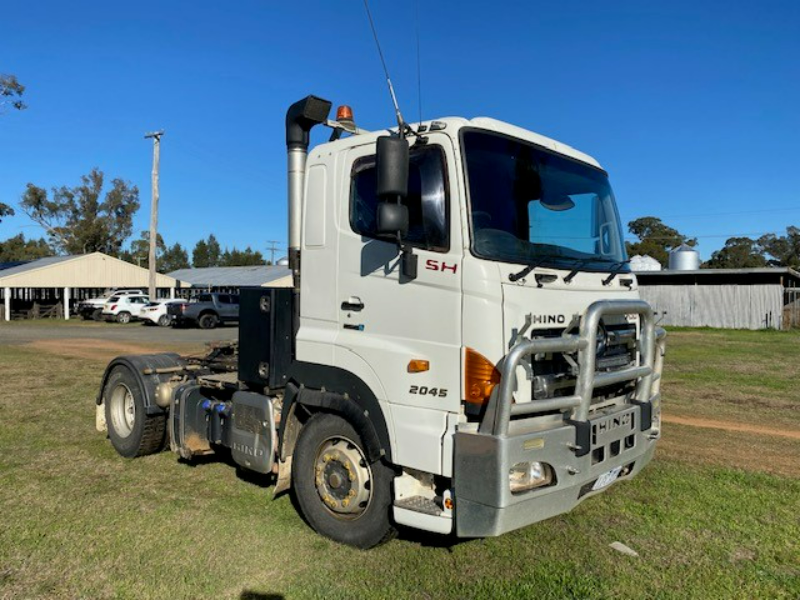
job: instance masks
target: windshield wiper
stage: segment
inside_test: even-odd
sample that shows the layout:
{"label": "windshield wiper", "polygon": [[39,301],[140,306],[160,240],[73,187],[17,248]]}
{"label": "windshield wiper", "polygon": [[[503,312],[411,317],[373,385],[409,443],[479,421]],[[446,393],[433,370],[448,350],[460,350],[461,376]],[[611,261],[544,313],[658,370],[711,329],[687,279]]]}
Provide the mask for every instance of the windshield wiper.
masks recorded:
{"label": "windshield wiper", "polygon": [[583,266],[591,262],[596,262],[599,260],[595,257],[590,258],[580,259],[571,259],[576,261],[575,265],[568,275],[564,277],[563,282],[569,284],[572,280],[578,273]]}
{"label": "windshield wiper", "polygon": [[550,254],[538,256],[536,260],[528,265],[517,273],[511,274],[508,277],[511,282],[515,282],[525,277],[534,269],[540,266],[546,261],[565,258],[563,256]]}
{"label": "windshield wiper", "polygon": [[622,270],[626,264],[630,263],[630,259],[623,261],[619,261],[613,264],[610,270],[611,272],[609,276],[601,282],[604,286],[608,286],[613,280]]}

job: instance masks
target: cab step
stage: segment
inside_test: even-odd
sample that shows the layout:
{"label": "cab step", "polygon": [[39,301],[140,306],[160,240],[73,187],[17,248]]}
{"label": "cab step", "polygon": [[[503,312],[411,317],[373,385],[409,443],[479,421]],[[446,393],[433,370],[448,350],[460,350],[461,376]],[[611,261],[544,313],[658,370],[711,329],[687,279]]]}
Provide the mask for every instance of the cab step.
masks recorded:
{"label": "cab step", "polygon": [[394,504],[396,507],[434,516],[440,516],[443,511],[442,507],[433,499],[423,496],[417,495],[403,498],[395,501]]}

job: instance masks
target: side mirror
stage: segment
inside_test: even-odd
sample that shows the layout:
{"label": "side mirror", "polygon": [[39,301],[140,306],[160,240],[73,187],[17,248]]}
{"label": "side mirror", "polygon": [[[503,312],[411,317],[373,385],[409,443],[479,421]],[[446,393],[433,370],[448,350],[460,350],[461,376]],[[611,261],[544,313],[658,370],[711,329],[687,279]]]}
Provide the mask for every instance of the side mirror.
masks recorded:
{"label": "side mirror", "polygon": [[409,169],[409,144],[404,138],[388,136],[382,136],[377,139],[377,154],[376,159],[377,181],[377,196],[381,199],[395,200],[399,198],[405,198],[407,194]]}
{"label": "side mirror", "polygon": [[401,238],[407,234],[409,225],[409,214],[407,206],[388,202],[379,202],[377,206],[376,225],[378,235],[395,235],[399,233]]}

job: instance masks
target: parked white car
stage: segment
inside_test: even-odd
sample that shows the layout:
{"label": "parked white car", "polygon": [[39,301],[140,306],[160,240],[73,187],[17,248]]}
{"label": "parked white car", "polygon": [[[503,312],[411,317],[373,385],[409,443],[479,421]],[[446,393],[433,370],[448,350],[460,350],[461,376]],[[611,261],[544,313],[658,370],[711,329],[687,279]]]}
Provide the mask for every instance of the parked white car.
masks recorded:
{"label": "parked white car", "polygon": [[117,290],[107,291],[103,296],[95,298],[84,300],[77,305],[75,311],[79,315],[85,320],[103,320],[102,310],[105,304],[112,296],[137,295],[147,295],[144,291],[137,289],[131,289],[129,290]]}
{"label": "parked white car", "polygon": [[107,300],[103,307],[102,316],[105,320],[114,320],[119,323],[129,323],[131,320],[140,318],[142,310],[150,301],[148,295],[114,295]]}
{"label": "parked white car", "polygon": [[146,324],[151,323],[166,327],[171,325],[171,316],[167,313],[169,304],[183,303],[186,301],[182,299],[169,299],[152,302],[144,307],[140,313],[140,317]]}

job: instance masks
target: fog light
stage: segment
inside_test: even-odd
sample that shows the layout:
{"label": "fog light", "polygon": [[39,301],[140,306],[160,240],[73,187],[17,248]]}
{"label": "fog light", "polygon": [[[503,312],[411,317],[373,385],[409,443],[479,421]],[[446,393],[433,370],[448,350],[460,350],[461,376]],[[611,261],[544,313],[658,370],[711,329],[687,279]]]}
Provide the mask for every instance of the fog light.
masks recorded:
{"label": "fog light", "polygon": [[509,482],[511,493],[519,493],[550,484],[553,479],[553,474],[552,469],[548,464],[537,462],[522,462],[514,465],[509,471]]}

